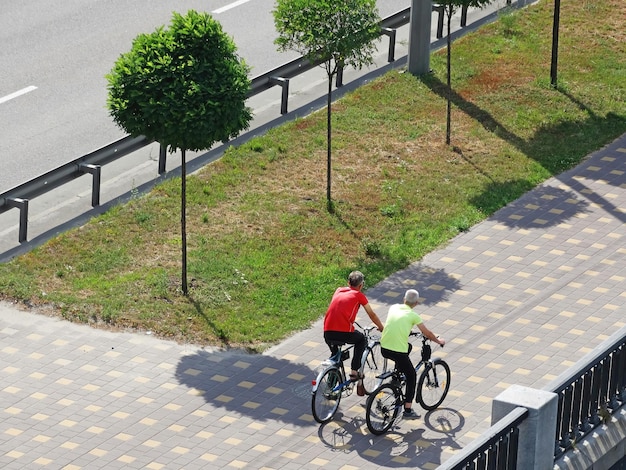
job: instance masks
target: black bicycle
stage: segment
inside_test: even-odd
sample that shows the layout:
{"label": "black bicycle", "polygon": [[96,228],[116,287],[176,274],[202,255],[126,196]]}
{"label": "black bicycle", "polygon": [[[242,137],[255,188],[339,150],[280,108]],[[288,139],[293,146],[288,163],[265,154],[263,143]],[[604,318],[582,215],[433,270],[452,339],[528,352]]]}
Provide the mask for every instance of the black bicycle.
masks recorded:
{"label": "black bicycle", "polygon": [[[338,352],[322,363],[320,369],[312,383],[312,413],[315,420],[320,423],[326,423],[332,419],[338,408],[342,397],[351,395],[358,381],[353,381],[346,375],[343,362],[349,358],[353,344],[347,348],[341,349],[346,344],[342,342],[331,343],[338,347]],[[387,369],[387,359],[382,356],[380,346],[380,335],[373,334],[375,326],[364,328],[355,322],[356,326],[363,330],[367,340],[367,346],[362,357],[359,373],[364,378],[360,381],[363,387],[363,393],[368,394],[377,389],[383,381],[382,377]]]}
{"label": "black bicycle", "polygon": [[[374,434],[380,435],[388,431],[397,419],[407,400],[405,396],[406,377],[397,370],[382,373],[380,380],[392,379],[382,384],[373,392],[369,396],[366,403],[366,421],[368,429]],[[421,358],[415,369],[418,374],[416,393],[416,399],[425,410],[432,410],[438,407],[444,400],[449,390],[451,374],[448,364],[440,358],[431,358],[432,350],[428,339],[419,332],[412,332],[410,336],[421,337],[422,341]]]}

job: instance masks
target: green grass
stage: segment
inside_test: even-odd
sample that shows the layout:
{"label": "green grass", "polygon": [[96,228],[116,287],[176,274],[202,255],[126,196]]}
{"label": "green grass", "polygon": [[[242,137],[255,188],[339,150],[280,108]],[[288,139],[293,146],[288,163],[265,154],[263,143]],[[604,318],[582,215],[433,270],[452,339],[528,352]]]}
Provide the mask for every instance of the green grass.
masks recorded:
{"label": "green grass", "polygon": [[189,297],[180,293],[180,180],[171,180],[91,221],[0,267],[0,296],[32,305],[45,305],[65,319],[113,328],[149,330],[163,337],[186,341],[259,350],[311,324],[324,313],[331,294],[352,269],[362,269],[370,286],[446,243],[546,179],[578,164],[584,157],[626,131],[626,38],[622,22],[626,8],[622,0],[587,0],[562,2],[558,89],[550,87],[551,2],[540,2],[522,11],[505,11],[498,21],[452,43],[452,146],[444,146],[446,97],[445,50],[432,56],[433,73],[420,79],[396,70],[362,87],[333,105],[333,215],[326,210],[326,136],[325,111],[296,120],[225,153],[224,157],[188,178]]}

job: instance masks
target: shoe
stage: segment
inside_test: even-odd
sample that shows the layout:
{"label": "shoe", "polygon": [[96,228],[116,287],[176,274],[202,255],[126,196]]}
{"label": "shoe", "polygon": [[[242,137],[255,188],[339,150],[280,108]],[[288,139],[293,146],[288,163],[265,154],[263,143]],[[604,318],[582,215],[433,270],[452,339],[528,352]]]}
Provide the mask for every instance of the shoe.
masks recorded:
{"label": "shoe", "polygon": [[418,419],[419,417],[419,415],[412,409],[408,409],[410,410],[405,409],[403,412],[403,418],[406,419]]}
{"label": "shoe", "polygon": [[355,382],[364,379],[365,376],[363,374],[357,373],[353,373],[351,372],[349,376],[350,380],[353,382]]}

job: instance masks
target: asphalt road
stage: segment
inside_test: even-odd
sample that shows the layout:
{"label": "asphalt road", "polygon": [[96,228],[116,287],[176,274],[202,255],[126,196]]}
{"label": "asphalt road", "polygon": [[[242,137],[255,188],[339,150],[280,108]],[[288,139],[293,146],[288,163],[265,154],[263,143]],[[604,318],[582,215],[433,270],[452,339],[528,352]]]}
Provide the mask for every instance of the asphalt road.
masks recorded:
{"label": "asphalt road", "polygon": [[[172,11],[185,12],[191,9],[210,12],[233,38],[241,56],[252,68],[251,75],[257,76],[296,57],[296,53],[278,53],[273,43],[276,35],[271,12],[275,4],[273,0],[250,0],[242,2],[231,0],[170,0],[166,1],[132,0],[31,0],[27,2],[2,2],[0,17],[0,62],[2,69],[0,76],[0,193],[122,137],[124,133],[113,123],[106,109],[106,76],[120,54],[129,50],[133,39],[140,33],[154,31],[158,26],[169,24]],[[380,13],[383,17],[409,6],[410,0],[395,1],[380,1]]]}

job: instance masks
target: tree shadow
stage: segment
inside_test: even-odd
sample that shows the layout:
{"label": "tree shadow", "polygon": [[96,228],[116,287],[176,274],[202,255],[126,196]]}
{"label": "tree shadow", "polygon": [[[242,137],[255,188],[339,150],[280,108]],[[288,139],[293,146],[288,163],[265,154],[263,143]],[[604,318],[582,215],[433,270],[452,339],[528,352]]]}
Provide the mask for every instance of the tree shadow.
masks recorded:
{"label": "tree shadow", "polygon": [[382,302],[401,303],[406,289],[417,289],[421,298],[420,304],[425,306],[437,304],[448,300],[450,295],[461,288],[461,284],[458,279],[450,275],[443,269],[433,268],[421,262],[414,262],[404,269],[392,274],[366,292],[368,297]]}
{"label": "tree shadow", "polygon": [[[575,192],[549,186],[541,186],[531,192],[527,192],[521,197],[498,212],[494,216],[499,222],[511,228],[543,228],[558,225],[575,216],[589,212],[589,202],[580,198]],[[487,185],[483,194],[470,200],[471,203],[482,210],[489,211],[493,206],[494,194],[502,194],[502,198],[497,199],[505,203],[509,198],[528,183],[523,180],[494,183]]]}
{"label": "tree shadow", "polygon": [[[553,194],[560,205],[550,217],[556,223],[560,223],[577,214],[577,210],[585,210],[591,203],[601,205],[622,221],[626,221],[626,216],[609,201],[596,193],[582,181],[580,173],[584,179],[598,181],[619,187],[626,183],[626,171],[614,171],[618,161],[606,164],[600,169],[590,163],[596,154],[606,153],[607,148],[597,151],[598,139],[592,136],[607,135],[607,130],[617,138],[622,135],[626,126],[626,118],[610,113],[603,117],[596,115],[590,108],[567,92],[560,90],[555,90],[566,97],[587,114],[587,119],[575,121],[564,121],[539,127],[531,138],[526,140],[512,132],[493,115],[466,99],[454,90],[449,90],[446,84],[433,75],[427,75],[422,78],[423,82],[434,93],[446,100],[449,96],[454,106],[481,124],[485,129],[506,141],[527,156],[538,162],[558,180],[571,189],[571,191],[552,189]],[[484,170],[476,169],[490,180],[481,196],[474,198],[473,203],[490,214],[498,208],[515,199],[533,188],[531,181],[519,180],[501,183],[496,183]],[[509,225],[519,227],[537,227],[520,222],[512,224],[507,210],[493,215],[498,220]],[[581,168],[571,168],[590,154],[591,158],[584,163],[588,166]],[[552,203],[547,204],[548,199],[535,201],[543,203],[538,207],[545,207],[549,210],[554,208]],[[579,201],[568,206],[571,199]],[[493,193],[502,195],[498,198],[493,198]],[[507,218],[499,219],[503,214]],[[613,142],[608,148],[617,144]],[[457,151],[462,155],[462,150]]]}

